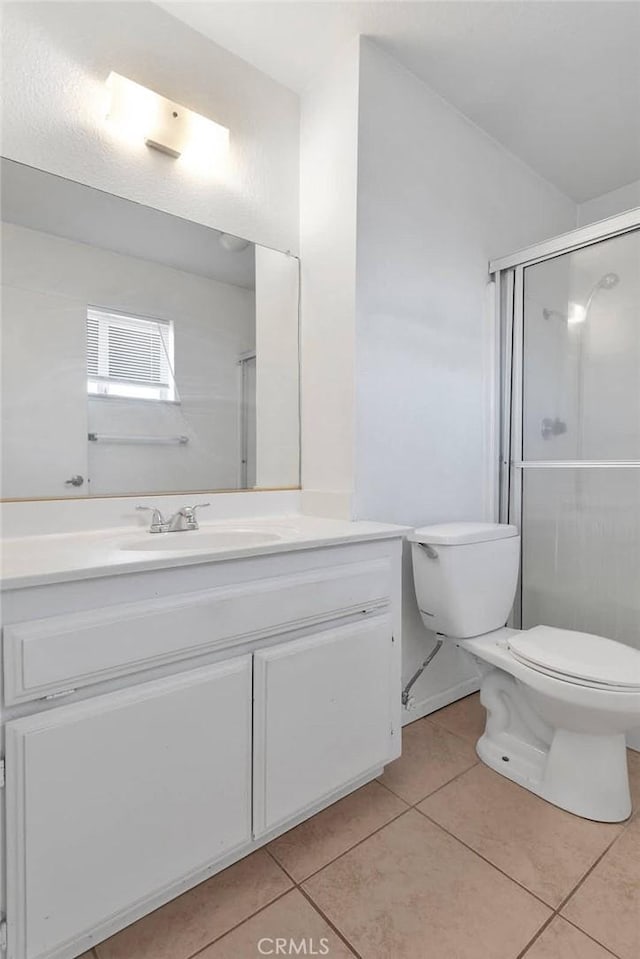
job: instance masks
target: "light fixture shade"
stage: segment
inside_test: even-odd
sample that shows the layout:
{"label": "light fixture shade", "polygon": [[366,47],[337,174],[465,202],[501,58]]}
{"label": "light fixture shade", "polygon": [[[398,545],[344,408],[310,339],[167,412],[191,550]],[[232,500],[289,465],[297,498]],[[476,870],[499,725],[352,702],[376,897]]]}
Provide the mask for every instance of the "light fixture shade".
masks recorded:
{"label": "light fixture shade", "polygon": [[147,145],[176,158],[182,156],[203,165],[218,165],[227,154],[229,141],[229,130],[219,124],[161,96],[153,91],[113,71],[107,79],[108,98],[107,119],[129,139],[143,140]]}
{"label": "light fixture shade", "polygon": [[250,241],[234,235],[225,233],[220,233],[219,240],[220,244],[229,252],[243,252],[250,245]]}

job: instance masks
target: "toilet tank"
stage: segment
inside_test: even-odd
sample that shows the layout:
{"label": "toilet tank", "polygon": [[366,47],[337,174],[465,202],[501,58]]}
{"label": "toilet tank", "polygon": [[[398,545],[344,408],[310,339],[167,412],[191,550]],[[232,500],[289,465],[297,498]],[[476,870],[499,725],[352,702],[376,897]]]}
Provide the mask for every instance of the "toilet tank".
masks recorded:
{"label": "toilet tank", "polygon": [[443,635],[461,639],[480,635],[504,627],[514,600],[519,571],[520,539],[516,526],[500,524],[458,522],[418,528],[408,538],[412,544],[412,558],[416,596],[423,621],[428,628]]}

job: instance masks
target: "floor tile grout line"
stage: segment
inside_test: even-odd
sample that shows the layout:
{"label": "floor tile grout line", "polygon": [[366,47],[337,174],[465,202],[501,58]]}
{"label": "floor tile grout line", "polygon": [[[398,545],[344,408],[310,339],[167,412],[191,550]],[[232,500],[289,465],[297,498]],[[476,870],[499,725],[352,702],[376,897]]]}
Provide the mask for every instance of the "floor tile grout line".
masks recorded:
{"label": "floor tile grout line", "polygon": [[[272,860],[290,881],[292,885],[265,904],[236,923],[220,935],[213,938],[195,952],[188,955],[184,959],[195,959],[211,946],[233,932],[291,892],[297,889],[309,900],[320,914],[324,915],[311,896],[302,886],[329,866],[333,864],[390,824],[408,813],[413,808],[405,803],[406,808],[349,848],[298,882],[269,849],[268,844],[262,847]],[[335,930],[353,952],[353,947],[336,928]],[[333,925],[328,918],[324,917],[333,929]],[[392,793],[394,797],[400,799],[396,794]],[[356,952],[358,959],[362,958]]]}
{"label": "floor tile grout line", "polygon": [[368,840],[411,810],[412,807],[407,807],[367,835],[339,854],[300,880],[296,880],[277,859],[274,854],[268,850],[274,860],[292,880],[298,888],[311,879],[316,877],[319,873]]}
{"label": "floor tile grout line", "polygon": [[227,936],[283,898],[289,893],[293,891],[297,887],[291,886],[276,896],[270,901],[235,924],[220,935],[215,937],[195,952],[188,955],[184,959],[194,959],[201,954],[212,945],[220,941]]}
{"label": "floor tile grout line", "polygon": [[538,929],[532,937],[527,943],[522,951],[518,953],[515,959],[523,959],[529,950],[556,918],[556,913],[554,911]]}
{"label": "floor tile grout line", "polygon": [[[414,807],[431,798],[437,793],[478,766],[484,767],[502,778],[507,780],[524,792],[534,796],[548,806],[559,809],[563,808],[535,793],[534,793],[525,786],[515,780],[511,779],[485,763],[478,757],[473,765],[464,770],[442,785],[413,804]],[[640,804],[636,813],[632,812],[613,841],[615,842],[631,824],[636,815],[640,813]],[[577,818],[583,819],[587,818],[571,813]]]}
{"label": "floor tile grout line", "polygon": [[485,863],[493,868],[503,876],[512,882],[535,899],[546,908],[555,913],[555,907],[542,899],[540,895],[532,891],[521,882],[508,874],[502,868],[498,866],[449,830],[436,820],[421,810],[416,808],[416,811],[426,819],[456,841],[466,849],[475,855]]}
{"label": "floor tile grout line", "polygon": [[624,833],[624,828],[612,841],[584,874],[576,885],[556,910],[556,914],[567,921],[575,928],[611,953],[617,958],[617,954],[605,944],[580,927],[576,922],[570,919],[561,912],[590,876]]}
{"label": "floor tile grout line", "polygon": [[[509,875],[431,817],[416,807],[445,786],[442,786],[413,805],[406,808],[362,839],[302,879],[297,881],[266,845],[262,848],[293,884],[269,902],[237,923],[221,935],[213,939],[185,959],[194,959],[209,947],[234,931],[294,890],[297,889],[323,917],[350,949],[361,959],[357,951],[349,941],[322,911],[309,892],[303,888],[303,884],[314,878],[325,869],[412,810],[414,810],[473,854],[553,912],[515,959],[521,959],[541,934],[556,917],[562,918],[616,958],[620,959],[605,944],[594,938],[574,922],[561,915],[561,911],[590,874],[622,835],[624,829],[614,838],[558,906],[553,907],[513,877]],[[382,783],[380,783],[388,792],[406,804],[404,800]],[[461,777],[467,769],[449,782]]]}
{"label": "floor tile grout line", "polygon": [[[440,732],[445,732],[454,737],[458,740],[473,748],[482,734],[476,737],[472,740],[461,734],[452,730],[437,720],[433,718],[437,713],[432,713],[424,716],[412,722],[406,724],[401,728],[404,729],[422,722],[428,723],[431,727],[435,726]],[[448,707],[442,707],[443,709]]]}
{"label": "floor tile grout line", "polygon": [[[295,889],[299,890],[314,906],[318,912],[322,914],[320,910],[307,892],[302,888],[302,884],[314,877],[325,868],[334,863],[355,848],[405,814],[412,808],[404,800],[406,808],[349,848],[307,876],[298,881],[275,856],[268,847],[269,843],[262,847],[269,857],[293,884],[266,904],[248,915],[220,935],[209,941],[195,952],[188,955],[185,959],[194,959],[212,945],[231,933]],[[353,945],[344,940],[351,950],[354,951]],[[343,935],[336,929],[340,938],[344,939]],[[328,920],[333,929],[333,924]],[[394,794],[395,798],[401,799]]]}
{"label": "floor tile grout line", "polygon": [[580,879],[565,898],[558,908],[558,912],[565,907],[569,901],[575,894],[612,848],[625,832],[623,828],[617,835],[606,847],[602,852],[585,872]]}
{"label": "floor tile grout line", "polygon": [[[211,946],[223,939],[291,892],[297,889],[353,952],[359,955],[351,943],[322,911],[309,892],[302,885],[313,879],[321,872],[413,809],[477,857],[531,896],[546,908],[551,910],[551,914],[515,959],[521,959],[556,917],[562,919],[616,959],[621,959],[609,946],[597,939],[561,912],[640,813],[640,808],[633,811],[621,830],[611,841],[558,906],[554,908],[542,898],[481,854],[422,810],[418,806],[477,767],[481,763],[477,759],[474,763],[431,792],[411,803],[379,779],[370,780],[383,787],[391,795],[407,807],[339,854],[300,880],[296,880],[266,845],[262,847],[274,863],[285,875],[292,885],[265,904],[239,921],[220,935],[215,937],[185,959],[195,959]],[[407,725],[425,721],[452,735],[468,745],[472,745],[467,738],[453,731],[433,718],[437,714],[428,714]],[[97,950],[100,943],[90,948],[87,955],[91,959],[100,959]]]}
{"label": "floor tile grout line", "polygon": [[478,736],[474,736],[473,740],[460,733],[453,730],[437,720],[432,718],[433,714],[429,714],[422,718],[440,730],[448,733],[461,741],[474,748],[479,739],[482,735],[482,733]]}
{"label": "floor tile grout line", "polygon": [[561,911],[618,840],[622,836],[624,828],[608,845],[581,877],[569,893],[554,910],[552,915],[544,925],[539,929],[516,959],[523,959],[528,951],[534,943],[555,918],[563,919],[588,938],[611,954],[614,959],[620,958],[607,946],[595,938],[575,923],[563,915]]}
{"label": "floor tile grout line", "polygon": [[433,796],[465,775],[473,769],[480,765],[480,760],[476,759],[474,763],[434,790],[412,804],[412,808],[416,808],[420,804]]}
{"label": "floor tile grout line", "polygon": [[[407,803],[407,800],[400,797],[398,793],[394,792],[390,787],[383,783],[379,780],[375,780],[386,789],[396,798],[403,801],[403,802]],[[412,804],[406,804],[411,808],[412,808]]]}
{"label": "floor tile grout line", "polygon": [[615,953],[606,945],[595,938],[565,916],[561,914],[560,910],[570,897],[568,897],[552,914],[529,941],[522,952],[517,955],[516,959],[526,959],[526,954],[535,942],[555,919],[559,919],[568,923],[579,932],[585,936],[612,956],[612,959],[620,959],[617,953]]}
{"label": "floor tile grout line", "polygon": [[402,797],[392,789],[385,783],[380,780],[382,779],[376,779],[376,782],[391,794],[393,797],[402,802],[407,806],[407,809],[413,808],[413,804],[406,799]]}
{"label": "floor tile grout line", "polygon": [[340,939],[354,955],[358,959],[363,959],[360,953],[346,936],[325,913],[322,909],[311,897],[309,893],[300,886],[298,888],[300,892],[305,898],[311,906],[323,919],[336,934]]}
{"label": "floor tile grout line", "polygon": [[[597,939],[575,922],[562,914],[562,910],[623,834],[635,816],[630,817],[624,828],[616,835],[558,906],[554,908],[535,893],[478,852],[423,811],[417,808],[422,802],[469,771],[465,770],[448,782],[412,805],[407,804],[405,800],[383,783],[373,779],[393,796],[404,803],[407,807],[350,847],[299,881],[294,878],[266,845],[262,847],[272,860],[283,872],[290,881],[292,885],[263,906],[248,915],[221,934],[208,942],[194,953],[190,953],[185,959],[194,959],[208,948],[234,931],[294,890],[299,890],[353,952],[361,959],[354,947],[324,914],[310,894],[303,888],[303,884],[314,878],[321,872],[413,809],[469,851],[553,912],[515,959],[521,959],[555,918],[562,919],[606,951],[615,959],[621,959],[609,946]],[[89,959],[99,959],[97,951],[98,945],[89,949]]]}
{"label": "floor tile grout line", "polygon": [[434,795],[441,790],[450,785],[480,764],[480,760],[476,759],[474,763],[460,772],[432,791],[423,796],[414,802],[410,802],[401,796],[385,783],[378,779],[377,781],[396,797],[404,802],[411,808],[415,808],[421,803]]}
{"label": "floor tile grout line", "polygon": [[[362,959],[361,955],[333,922],[328,918],[320,907],[311,896],[309,892],[303,888],[302,884],[315,876],[325,868],[335,862],[356,846],[353,846],[309,875],[298,882],[276,858],[274,854],[265,846],[264,848],[276,864],[281,868],[294,884],[294,888],[307,900],[312,907],[323,919],[345,944],[356,957],[356,959]],[[402,811],[395,819],[407,812],[408,809]],[[377,832],[390,823],[386,823],[374,832]],[[367,840],[361,840],[362,843]]]}
{"label": "floor tile grout line", "polygon": [[281,862],[277,858],[273,852],[269,848],[270,843],[269,843],[263,847],[265,851],[270,857],[276,865],[280,868],[296,887],[300,884],[295,878]]}
{"label": "floor tile grout line", "polygon": [[[430,822],[459,843],[465,848],[534,898],[546,908],[552,911],[552,917],[559,913],[582,883],[621,836],[622,832],[616,835],[558,906],[556,907],[546,901],[518,880],[506,872],[436,820],[417,806],[470,770],[465,770],[445,784],[411,805],[386,822],[305,877],[299,880],[294,877],[269,849],[265,847],[267,852],[298,888],[316,876],[325,869],[362,844],[410,811],[415,810]],[[400,796],[383,783],[378,783],[396,798],[406,803]]]}
{"label": "floor tile grout line", "polygon": [[[535,898],[546,907],[552,910],[554,915],[561,915],[561,911],[618,840],[622,837],[624,830],[617,834],[588,868],[582,875],[570,892],[563,898],[558,906],[553,906],[544,900],[536,893],[531,890],[518,880],[511,876],[468,844],[458,836],[445,827],[431,816],[415,806],[416,811],[453,838],[470,851],[474,853],[481,859]],[[570,923],[590,938],[594,938],[574,922]],[[603,944],[594,939],[599,945]]]}
{"label": "floor tile grout line", "polygon": [[[351,950],[357,952],[352,944],[322,911],[309,892],[301,885],[316,876],[330,865],[338,860],[408,812],[414,809],[435,826],[439,828],[469,851],[532,897],[551,912],[551,913],[515,959],[521,959],[553,921],[557,918],[567,921],[580,932],[611,955],[613,959],[620,959],[607,946],[592,937],[584,930],[561,915],[560,911],[579,887],[621,836],[624,829],[616,835],[576,885],[557,907],[552,906],[531,890],[487,859],[417,807],[421,803],[452,782],[464,775],[468,770],[464,770],[451,780],[418,801],[361,840],[298,883],[291,877],[300,891],[323,917]],[[406,803],[406,801],[385,784],[379,783],[395,797]]]}
{"label": "floor tile grout line", "polygon": [[593,942],[602,948],[607,952],[615,959],[621,959],[620,955],[612,950],[610,946],[606,945],[602,942],[576,924],[576,923],[558,912],[557,914],[558,918],[562,919]]}
{"label": "floor tile grout line", "polygon": [[[433,824],[459,843],[470,852],[516,885],[546,908],[550,910],[550,914],[516,958],[521,959],[552,922],[557,918],[563,919],[592,941],[610,953],[613,959],[621,959],[611,949],[561,914],[561,910],[573,895],[621,836],[623,829],[608,845],[571,891],[556,908],[552,906],[535,893],[487,859],[417,807],[424,800],[420,800],[415,804],[409,807],[370,834],[298,883],[291,877],[296,886],[345,942],[351,950],[357,952],[349,941],[322,911],[309,892],[301,886],[321,872],[390,824],[412,810],[416,811]],[[388,787],[381,783],[385,788],[397,798],[402,799]],[[445,787],[440,787],[426,798]],[[453,778],[458,779],[464,772]]]}

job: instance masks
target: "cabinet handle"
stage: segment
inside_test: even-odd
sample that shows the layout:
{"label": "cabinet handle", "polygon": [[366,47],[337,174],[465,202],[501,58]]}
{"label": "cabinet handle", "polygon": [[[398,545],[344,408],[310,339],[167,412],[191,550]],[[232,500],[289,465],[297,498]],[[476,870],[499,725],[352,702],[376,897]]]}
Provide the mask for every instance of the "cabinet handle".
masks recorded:
{"label": "cabinet handle", "polygon": [[79,487],[83,485],[84,481],[84,477],[79,474],[73,476],[66,480],[64,485],[69,485],[75,487]]}

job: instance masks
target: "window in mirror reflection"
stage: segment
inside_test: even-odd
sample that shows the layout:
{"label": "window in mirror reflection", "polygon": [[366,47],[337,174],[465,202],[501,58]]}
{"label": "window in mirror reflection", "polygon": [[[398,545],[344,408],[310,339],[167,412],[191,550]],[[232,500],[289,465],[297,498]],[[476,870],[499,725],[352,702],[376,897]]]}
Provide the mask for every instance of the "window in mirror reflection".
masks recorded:
{"label": "window in mirror reflection", "polygon": [[173,322],[150,318],[145,318],[93,309],[87,311],[87,362],[89,394],[105,397],[115,397],[172,402],[176,401],[174,372],[174,343]]}
{"label": "window in mirror reflection", "polygon": [[[99,496],[299,486],[298,307],[298,263],[295,258],[205,226],[1,158],[2,229],[1,264],[1,489],[4,498]],[[84,478],[81,488],[68,482],[80,474]]]}

